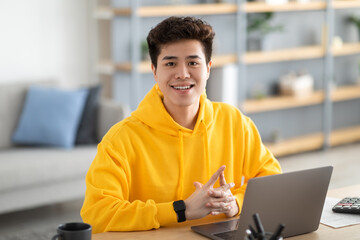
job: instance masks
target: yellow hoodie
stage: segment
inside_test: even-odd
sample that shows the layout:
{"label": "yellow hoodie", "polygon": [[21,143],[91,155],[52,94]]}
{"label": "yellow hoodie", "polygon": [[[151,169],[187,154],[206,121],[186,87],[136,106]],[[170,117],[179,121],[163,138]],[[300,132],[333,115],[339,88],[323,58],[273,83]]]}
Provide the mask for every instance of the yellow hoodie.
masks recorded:
{"label": "yellow hoodie", "polygon": [[[93,233],[112,231],[126,231],[155,229],[167,224],[177,222],[177,216],[173,209],[173,201],[187,198],[195,191],[194,180],[205,184],[214,172],[222,165],[226,165],[225,176],[227,182],[234,182],[235,186],[232,190],[238,205],[242,206],[243,197],[248,179],[255,177],[280,173],[281,169],[278,162],[262,143],[256,127],[250,119],[241,114],[239,110],[227,104],[211,102],[206,98],[206,94],[201,95],[200,108],[197,121],[193,130],[185,128],[176,123],[168,113],[162,102],[162,94],[156,84],[131,116],[113,126],[104,137],[98,147],[98,152],[88,172],[86,179],[87,188],[81,214],[84,222],[90,223],[93,227]],[[245,185],[241,186],[243,177]]]}

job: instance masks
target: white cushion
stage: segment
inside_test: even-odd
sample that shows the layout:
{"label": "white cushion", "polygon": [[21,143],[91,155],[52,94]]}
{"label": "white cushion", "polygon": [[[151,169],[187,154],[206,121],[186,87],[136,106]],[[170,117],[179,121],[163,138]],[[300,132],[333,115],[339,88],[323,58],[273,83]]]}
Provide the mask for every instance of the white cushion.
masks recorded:
{"label": "white cushion", "polygon": [[4,150],[0,151],[0,197],[2,192],[10,191],[17,188],[26,188],[37,185],[45,185],[54,183],[60,181],[66,181],[66,179],[83,179],[85,182],[85,177],[89,167],[95,156],[97,150],[95,145],[91,146],[85,146],[77,147],[69,151],[56,148],[12,148],[8,150]]}

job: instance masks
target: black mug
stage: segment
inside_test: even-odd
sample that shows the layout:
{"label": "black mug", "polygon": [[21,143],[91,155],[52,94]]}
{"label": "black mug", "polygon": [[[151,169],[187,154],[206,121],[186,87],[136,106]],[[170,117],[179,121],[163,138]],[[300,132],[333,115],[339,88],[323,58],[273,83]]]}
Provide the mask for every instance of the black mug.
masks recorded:
{"label": "black mug", "polygon": [[57,234],[51,239],[54,240],[58,239],[65,240],[91,240],[92,228],[90,224],[78,222],[74,222],[72,223],[66,223],[59,225],[57,229]]}

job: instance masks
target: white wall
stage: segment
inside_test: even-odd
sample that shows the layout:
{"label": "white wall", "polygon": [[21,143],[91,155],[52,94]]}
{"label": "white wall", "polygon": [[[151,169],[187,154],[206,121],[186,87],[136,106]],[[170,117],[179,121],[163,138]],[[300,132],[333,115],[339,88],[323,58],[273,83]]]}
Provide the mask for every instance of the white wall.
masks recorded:
{"label": "white wall", "polygon": [[91,76],[90,71],[91,61],[89,33],[89,0],[0,0],[0,82],[15,81],[22,81],[28,79],[32,79],[55,78],[65,84],[81,83],[88,82]]}

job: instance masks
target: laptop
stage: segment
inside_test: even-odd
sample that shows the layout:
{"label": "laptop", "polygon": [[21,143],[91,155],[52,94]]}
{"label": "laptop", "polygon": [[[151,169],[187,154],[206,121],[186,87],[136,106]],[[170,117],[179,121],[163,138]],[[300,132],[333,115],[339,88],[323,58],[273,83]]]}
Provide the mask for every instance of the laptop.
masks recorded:
{"label": "laptop", "polygon": [[253,214],[258,213],[262,223],[266,232],[274,232],[280,223],[285,224],[285,228],[283,233],[283,237],[288,237],[308,233],[318,229],[323,208],[333,168],[332,166],[322,167],[255,178],[249,180],[245,194],[241,215],[238,219],[231,220],[190,227],[193,231],[211,239],[230,239],[243,240],[245,235],[245,231],[250,224],[255,228],[253,218]]}

